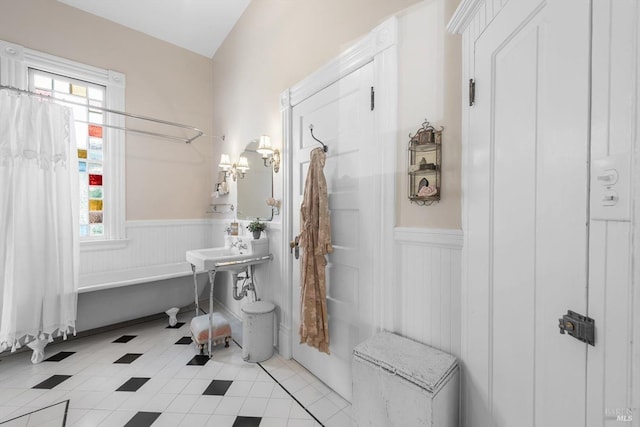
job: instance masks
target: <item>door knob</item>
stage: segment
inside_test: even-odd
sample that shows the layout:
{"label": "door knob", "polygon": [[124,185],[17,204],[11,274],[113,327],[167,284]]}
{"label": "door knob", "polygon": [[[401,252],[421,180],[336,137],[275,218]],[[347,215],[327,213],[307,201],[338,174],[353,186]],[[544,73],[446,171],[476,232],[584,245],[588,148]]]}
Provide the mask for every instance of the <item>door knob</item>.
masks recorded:
{"label": "door knob", "polygon": [[294,240],[291,240],[289,244],[291,253],[294,253],[294,249],[295,251],[295,259],[298,259],[299,257],[299,236],[296,236]]}

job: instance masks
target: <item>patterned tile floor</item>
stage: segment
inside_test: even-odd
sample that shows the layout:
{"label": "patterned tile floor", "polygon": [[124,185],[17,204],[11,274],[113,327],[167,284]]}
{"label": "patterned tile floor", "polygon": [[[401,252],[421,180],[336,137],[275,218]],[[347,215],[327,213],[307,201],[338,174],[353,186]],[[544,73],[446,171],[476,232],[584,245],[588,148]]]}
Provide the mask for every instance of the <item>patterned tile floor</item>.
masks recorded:
{"label": "patterned tile floor", "polygon": [[[56,403],[69,400],[66,426],[92,427],[125,426],[135,427],[150,426],[280,427],[315,426],[339,427],[352,425],[350,405],[296,362],[276,355],[261,364],[247,363],[242,360],[240,347],[233,342],[228,349],[217,345],[212,359],[199,356],[190,341],[188,323],[176,328],[166,328],[167,320],[156,320],[112,331],[48,346],[45,353],[48,359],[37,365],[30,364],[30,351],[0,358],[0,425],[5,421]],[[180,314],[181,322],[190,322],[190,316]]]}

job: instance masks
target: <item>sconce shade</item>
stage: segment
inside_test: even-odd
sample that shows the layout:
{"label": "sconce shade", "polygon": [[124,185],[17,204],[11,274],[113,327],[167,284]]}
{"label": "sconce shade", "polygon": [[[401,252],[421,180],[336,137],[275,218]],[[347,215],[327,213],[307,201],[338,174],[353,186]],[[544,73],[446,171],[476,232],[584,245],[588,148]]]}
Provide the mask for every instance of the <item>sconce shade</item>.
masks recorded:
{"label": "sconce shade", "polygon": [[222,170],[226,171],[230,169],[232,165],[231,164],[230,158],[228,154],[221,154],[221,156],[219,166]]}
{"label": "sconce shade", "polygon": [[262,135],[260,138],[259,145],[257,149],[257,152],[261,154],[263,158],[267,158],[268,156],[272,155],[274,151],[271,145],[270,137],[266,135]]}
{"label": "sconce shade", "polygon": [[237,168],[239,171],[243,173],[249,170],[250,169],[247,157],[241,156],[238,161]]}

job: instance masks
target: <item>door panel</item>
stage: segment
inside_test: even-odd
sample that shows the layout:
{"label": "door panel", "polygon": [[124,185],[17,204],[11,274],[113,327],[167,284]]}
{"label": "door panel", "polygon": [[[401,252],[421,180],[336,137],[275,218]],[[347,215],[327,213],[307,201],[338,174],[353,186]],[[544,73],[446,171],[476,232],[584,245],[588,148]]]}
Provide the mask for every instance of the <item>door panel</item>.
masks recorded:
{"label": "door panel", "polygon": [[305,345],[300,345],[298,333],[300,318],[300,261],[293,261],[293,357],[310,371],[347,400],[351,400],[351,356],[354,346],[373,334],[371,261],[374,247],[370,240],[371,231],[380,229],[373,224],[375,199],[371,195],[378,181],[372,178],[371,164],[375,164],[379,151],[370,147],[373,124],[369,101],[373,77],[373,64],[368,64],[294,107],[293,112],[293,192],[294,197],[293,230],[297,234],[300,228],[299,213],[311,150],[320,146],[309,134],[309,125],[314,124],[314,134],[329,146],[324,171],[327,182],[334,252],[328,256],[327,275],[327,303],[329,322],[331,355],[327,355]]}
{"label": "door panel", "polygon": [[581,426],[585,425],[586,345],[558,331],[558,319],[569,309],[586,314],[587,290],[587,210],[589,102],[589,3],[581,0],[552,0],[540,2],[511,0],[476,41],[475,58],[476,102],[469,110],[470,125],[465,203],[468,217],[465,251],[468,300],[466,332],[467,346],[463,356],[469,371],[465,405],[468,425],[523,426]]}

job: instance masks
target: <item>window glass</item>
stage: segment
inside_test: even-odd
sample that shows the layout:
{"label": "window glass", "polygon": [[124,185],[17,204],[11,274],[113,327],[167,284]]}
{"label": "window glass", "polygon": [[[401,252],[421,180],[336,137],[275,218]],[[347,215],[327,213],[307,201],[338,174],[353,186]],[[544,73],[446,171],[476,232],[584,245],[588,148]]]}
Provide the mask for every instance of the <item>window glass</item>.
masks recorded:
{"label": "window glass", "polygon": [[91,107],[105,107],[104,103],[106,88],[103,86],[46,72],[41,70],[30,68],[29,73],[30,90],[36,92],[48,95],[61,101],[69,101],[69,103],[61,102],[73,110],[75,122],[74,128],[78,150],[78,155],[80,210],[80,238],[93,238],[105,236],[105,226],[103,222],[103,216],[104,206],[110,201],[104,199],[106,180],[103,180],[104,161],[103,142],[106,130],[103,126],[103,116],[102,111]]}

